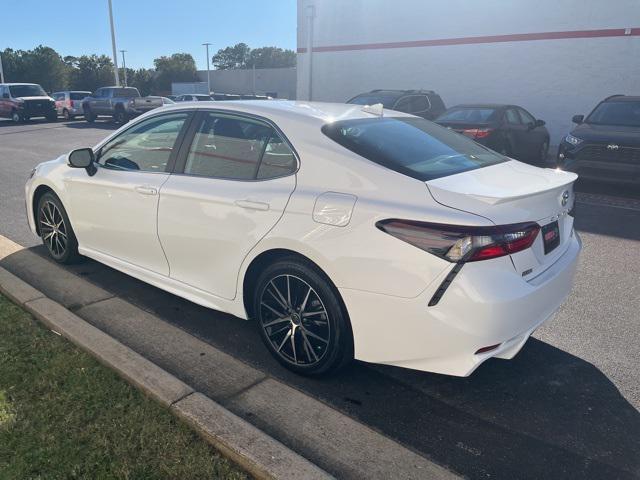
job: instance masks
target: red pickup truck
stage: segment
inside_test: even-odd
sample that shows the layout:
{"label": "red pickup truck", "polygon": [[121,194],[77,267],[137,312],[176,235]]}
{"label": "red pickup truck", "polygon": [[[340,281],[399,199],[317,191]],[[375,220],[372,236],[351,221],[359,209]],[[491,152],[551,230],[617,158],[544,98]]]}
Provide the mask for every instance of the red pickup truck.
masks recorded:
{"label": "red pickup truck", "polygon": [[34,117],[44,117],[50,121],[55,121],[57,117],[54,100],[47,94],[40,85],[27,83],[6,83],[0,85],[0,118],[10,118],[17,123],[29,120]]}

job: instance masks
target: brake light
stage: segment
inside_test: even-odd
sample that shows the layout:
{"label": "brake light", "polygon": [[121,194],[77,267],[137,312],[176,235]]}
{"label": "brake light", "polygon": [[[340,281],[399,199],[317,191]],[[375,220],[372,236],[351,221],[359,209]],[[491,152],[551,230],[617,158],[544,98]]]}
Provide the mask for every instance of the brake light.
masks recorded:
{"label": "brake light", "polygon": [[465,262],[485,260],[504,256],[524,250],[532,246],[540,230],[540,226],[535,222],[483,227],[439,224],[406,220],[390,219],[377,222],[376,226],[381,230],[414,246],[451,262]]}
{"label": "brake light", "polygon": [[495,130],[488,128],[476,128],[472,129],[465,129],[461,132],[465,135],[473,139],[480,139],[488,137]]}

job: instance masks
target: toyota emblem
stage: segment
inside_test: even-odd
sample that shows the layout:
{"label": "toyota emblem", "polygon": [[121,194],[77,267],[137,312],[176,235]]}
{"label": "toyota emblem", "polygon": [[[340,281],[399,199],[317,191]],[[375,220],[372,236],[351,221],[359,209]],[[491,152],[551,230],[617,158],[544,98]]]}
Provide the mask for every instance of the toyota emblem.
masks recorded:
{"label": "toyota emblem", "polygon": [[608,146],[607,144],[607,149],[612,150],[617,150],[619,149],[619,145],[615,144],[609,144]]}

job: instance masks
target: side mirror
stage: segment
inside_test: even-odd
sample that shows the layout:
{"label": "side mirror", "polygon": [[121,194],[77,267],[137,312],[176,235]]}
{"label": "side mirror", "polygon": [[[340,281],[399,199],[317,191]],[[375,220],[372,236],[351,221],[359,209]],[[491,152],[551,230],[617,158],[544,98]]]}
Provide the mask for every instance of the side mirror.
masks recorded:
{"label": "side mirror", "polygon": [[88,174],[93,177],[97,170],[94,164],[95,160],[95,156],[93,150],[90,148],[82,148],[71,151],[68,156],[68,165],[73,168],[82,168],[86,169]]}
{"label": "side mirror", "polygon": [[535,122],[535,127],[541,127],[545,125],[547,123],[544,120],[538,119]]}
{"label": "side mirror", "polygon": [[572,122],[578,124],[582,124],[584,121],[584,115],[574,115],[572,118]]}

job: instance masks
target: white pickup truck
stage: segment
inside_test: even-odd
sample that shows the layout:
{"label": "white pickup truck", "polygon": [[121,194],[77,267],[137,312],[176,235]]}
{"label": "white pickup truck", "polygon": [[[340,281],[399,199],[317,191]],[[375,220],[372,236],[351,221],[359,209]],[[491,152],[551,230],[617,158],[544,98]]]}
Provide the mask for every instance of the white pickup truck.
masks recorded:
{"label": "white pickup truck", "polygon": [[122,87],[113,86],[99,88],[90,96],[85,98],[82,103],[85,119],[92,124],[98,116],[111,116],[118,123],[125,123],[132,118],[155,108],[163,106],[162,98],[153,96],[146,97],[142,97],[137,89],[133,87]]}

